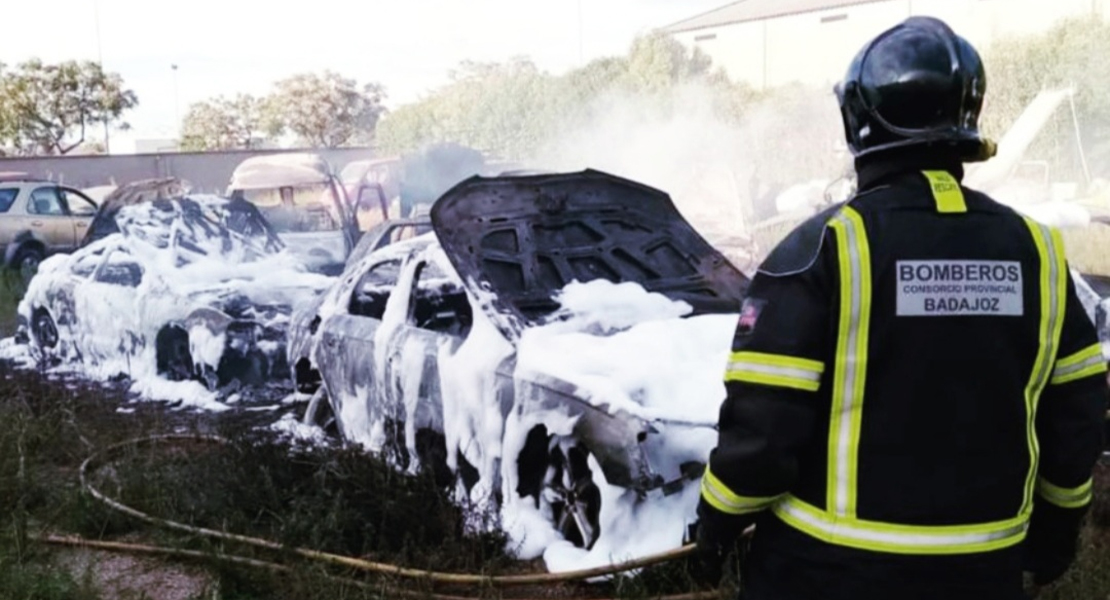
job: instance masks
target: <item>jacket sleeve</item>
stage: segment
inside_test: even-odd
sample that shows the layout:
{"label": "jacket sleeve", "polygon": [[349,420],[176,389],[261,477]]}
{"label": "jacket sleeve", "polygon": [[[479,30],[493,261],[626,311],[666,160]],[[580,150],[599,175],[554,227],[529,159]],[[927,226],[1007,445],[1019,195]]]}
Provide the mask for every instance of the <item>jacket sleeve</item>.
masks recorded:
{"label": "jacket sleeve", "polygon": [[[702,483],[702,502],[725,515],[746,515],[767,509],[793,486],[798,470],[798,454],[814,433],[820,413],[816,393],[823,387],[835,277],[835,244],[830,242],[833,234],[822,226],[815,239],[808,243],[811,260],[802,259],[804,267],[787,272],[767,271],[766,263],[752,281],[740,315],[725,376],[727,395],[720,408],[718,446],[712,451]],[[784,251],[799,252],[780,245],[767,261],[784,262],[774,254]]]}
{"label": "jacket sleeve", "polygon": [[1049,382],[1040,398],[1035,425],[1040,451],[1033,512],[1029,534],[1029,548],[1032,571],[1048,563],[1070,562],[1082,519],[1092,500],[1092,471],[1103,449],[1103,429],[1108,396],[1106,360],[1103,356],[1096,331],[1076,293],[1074,282],[1069,275],[1065,314],[1057,357]]}

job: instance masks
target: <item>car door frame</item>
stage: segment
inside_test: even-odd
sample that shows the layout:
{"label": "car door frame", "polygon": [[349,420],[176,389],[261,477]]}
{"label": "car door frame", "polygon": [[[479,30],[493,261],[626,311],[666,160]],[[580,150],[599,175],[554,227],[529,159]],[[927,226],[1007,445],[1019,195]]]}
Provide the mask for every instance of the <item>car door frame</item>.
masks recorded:
{"label": "car door frame", "polygon": [[[46,249],[48,254],[59,252],[71,251],[76,245],[75,232],[71,224],[71,214],[63,198],[59,193],[60,186],[50,183],[43,183],[30,186],[24,208],[28,219],[27,228],[33,237],[40,241]],[[45,189],[52,190],[59,206],[62,210],[62,214],[41,214],[32,210],[35,193]],[[60,242],[68,239],[67,243]]]}
{"label": "car door frame", "polygon": [[[345,438],[366,440],[357,432],[349,430],[343,418],[343,405],[347,398],[358,398],[360,382],[364,384],[369,393],[365,399],[367,414],[370,415],[375,407],[371,403],[375,401],[374,395],[380,379],[374,359],[366,368],[366,356],[374,357],[378,334],[383,322],[384,313],[394,298],[399,283],[403,278],[408,256],[388,255],[367,263],[353,275],[339,284],[347,289],[336,290],[335,302],[339,305],[334,313],[321,320],[317,334],[318,338],[310,350],[311,361],[321,376],[321,384],[325,388],[339,427]],[[397,275],[392,284],[381,317],[353,314],[350,309],[355,296],[362,287],[364,279],[376,269],[391,263],[398,263]],[[349,350],[350,346],[365,346],[366,353]],[[370,380],[361,382],[356,379],[356,373]]]}
{"label": "car door frame", "polygon": [[[77,247],[82,241],[87,233],[88,227],[99,209],[99,205],[80,190],[71,187],[58,185],[57,188],[60,193],[59,200],[72,224],[74,235],[74,242],[73,247]],[[70,194],[74,194],[80,199],[90,205],[93,209],[91,213],[87,215],[76,215],[70,202],[69,197]]]}

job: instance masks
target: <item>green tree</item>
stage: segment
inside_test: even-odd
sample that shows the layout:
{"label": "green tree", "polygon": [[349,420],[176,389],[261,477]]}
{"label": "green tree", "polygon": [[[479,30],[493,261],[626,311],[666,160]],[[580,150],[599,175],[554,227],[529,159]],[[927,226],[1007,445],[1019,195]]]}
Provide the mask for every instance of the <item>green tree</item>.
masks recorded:
{"label": "green tree", "polygon": [[1074,99],[1082,139],[1077,140],[1075,124],[1069,105],[1057,111],[1028,151],[1027,156],[1049,161],[1056,177],[1080,178],[1081,165],[1078,148],[1082,148],[1096,176],[1110,177],[1110,74],[1110,24],[1093,16],[1062,21],[1047,31],[1039,34],[1008,38],[994,44],[984,52],[988,81],[987,99],[983,119],[983,130],[995,139],[1003,134],[1041,90],[1070,87],[1075,90]]}
{"label": "green tree", "polygon": [[430,143],[451,141],[478,148],[512,154],[517,154],[531,148],[546,131],[549,124],[548,109],[552,104],[553,78],[543,73],[527,58],[515,58],[504,63],[464,62],[450,74],[451,81],[424,100],[398,109],[383,120],[379,143],[385,149],[397,152],[409,151]]}
{"label": "green tree", "polygon": [[210,151],[236,149],[248,149],[256,146],[261,137],[276,128],[271,121],[266,99],[245,94],[240,94],[232,98],[221,97],[192,104],[182,122],[181,139],[181,149],[188,151]]}
{"label": "green tree", "polygon": [[635,38],[626,61],[627,69],[625,80],[633,89],[641,91],[659,92],[671,89],[677,84],[692,82],[722,82],[726,79],[722,71],[713,72],[711,59],[698,48],[689,49],[668,35],[657,32]]}
{"label": "green tree", "polygon": [[582,123],[591,117],[591,105],[608,93],[626,93],[653,98],[667,107],[675,87],[690,83],[705,83],[720,91],[723,99],[734,91],[722,71],[713,69],[711,61],[699,50],[690,50],[668,36],[654,33],[636,39],[625,56],[598,59],[558,77],[539,70],[531,60],[519,57],[502,63],[463,62],[452,74],[450,82],[419,102],[398,108],[383,121],[378,141],[384,149],[395,152],[411,151],[427,143],[452,141],[514,158],[527,157],[557,133]]}
{"label": "green tree", "polygon": [[373,140],[378,122],[385,110],[382,103],[386,96],[384,88],[379,83],[367,83],[360,86],[356,80],[342,77],[339,73],[326,71],[321,74],[300,74],[278,82],[274,93],[268,103],[270,115],[276,125],[275,132],[288,131],[298,136],[302,143],[319,147],[338,147]]}
{"label": "green tree", "polygon": [[124,87],[122,79],[118,74],[105,72],[98,63],[87,61],[67,61],[56,64],[48,64],[36,59],[20,64],[14,71],[6,72],[0,79],[0,94],[6,107],[7,119],[6,134],[11,144],[25,153],[65,154],[85,143],[87,131],[94,125],[110,126],[120,123],[123,114],[138,104],[137,95]]}

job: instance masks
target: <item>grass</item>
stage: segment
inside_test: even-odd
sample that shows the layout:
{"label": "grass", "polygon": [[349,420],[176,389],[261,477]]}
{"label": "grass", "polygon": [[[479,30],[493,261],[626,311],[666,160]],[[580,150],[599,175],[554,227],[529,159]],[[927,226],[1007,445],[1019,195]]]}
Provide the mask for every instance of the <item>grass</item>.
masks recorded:
{"label": "grass", "polygon": [[9,268],[0,268],[0,337],[12,336],[16,332],[17,324],[17,307],[26,290],[26,285],[18,273]]}
{"label": "grass", "polygon": [[[109,510],[80,491],[76,469],[91,450],[140,436],[173,431],[218,434],[234,441],[228,446],[153,446],[129,451],[116,463],[97,472],[97,486],[144,511],[192,524],[271,539],[282,543],[434,570],[497,574],[538,570],[540,564],[514,562],[503,551],[504,539],[500,534],[467,535],[462,512],[448,501],[449,493],[428,477],[407,477],[361,452],[339,449],[292,449],[253,427],[257,420],[231,418],[214,422],[205,417],[170,411],[155,403],[136,403],[134,414],[120,414],[115,409],[129,400],[124,389],[77,381],[51,381],[34,372],[16,371],[0,363],[0,508],[0,599],[57,600],[96,600],[105,594],[87,574],[56,567],[56,550],[34,542],[33,533],[74,533],[95,539],[128,540],[205,551],[227,551],[270,560],[275,554],[154,529]],[[329,575],[354,575],[294,561],[292,573],[276,574],[210,561],[201,564],[211,574],[216,592],[204,598],[297,600],[379,598],[382,593],[335,582]],[[1083,535],[1077,565],[1062,581],[1042,592],[1041,600],[1074,600],[1110,597],[1110,466],[1099,467],[1099,496]],[[696,568],[686,561],[651,568],[605,586],[569,586],[514,591],[522,596],[557,598],[603,596],[636,599],[697,588]],[[11,316],[22,290],[19,279],[0,274],[0,315]],[[1100,241],[1084,247],[1092,260],[1108,258],[1095,253]],[[4,334],[14,332],[14,319],[0,322]],[[1069,237],[1069,253],[1082,251]]]}
{"label": "grass", "polygon": [[[499,534],[467,535],[460,512],[430,477],[406,477],[359,451],[316,449],[293,450],[240,420],[217,423],[140,402],[133,414],[120,414],[114,409],[127,400],[124,390],[74,382],[48,381],[35,372],[13,372],[0,364],[0,505],[13,509],[0,512],[0,597],[51,600],[95,600],[103,594],[88,577],[53,567],[55,550],[35,543],[29,535],[38,532],[73,533],[96,539],[126,540],[208,551],[227,551],[272,561],[277,554],[151,528],[106,509],[78,490],[76,468],[92,449],[157,432],[179,431],[220,434],[235,440],[229,445],[155,445],[127,450],[114,462],[95,471],[99,488],[142,510],[187,523],[272,539],[287,545],[308,547],[420,568],[494,574],[537,570],[539,565],[513,561],[501,551],[505,541]],[[203,562],[219,591],[205,598],[298,600],[379,598],[380,592],[338,583],[327,576],[355,574],[294,561],[292,572],[281,575],[212,561]],[[1090,516],[1075,569],[1040,597],[1050,600],[1105,598],[1110,592],[1110,466],[1101,466],[1098,475],[1099,499]],[[602,587],[577,585],[513,591],[520,596],[645,598],[697,588],[693,564],[678,562],[644,570],[638,577],[622,578]],[[474,590],[446,589],[444,593],[470,593]]]}
{"label": "grass", "polygon": [[[31,598],[49,600],[97,598],[97,591],[82,577],[51,568],[53,550],[34,542],[35,533],[69,533],[95,539],[136,541],[204,551],[220,550],[285,563],[278,554],[155,529],[102,507],[79,489],[77,468],[93,449],[158,432],[180,431],[222,435],[234,440],[230,445],[176,446],[167,444],[133,449],[94,473],[98,488],[141,510],[190,524],[267,538],[289,546],[299,546],[419,568],[493,574],[535,569],[504,554],[505,539],[500,533],[468,534],[462,511],[449,501],[450,494],[430,477],[408,477],[368,455],[351,450],[314,448],[295,450],[252,427],[250,421],[231,419],[216,424],[207,419],[167,411],[156,403],[137,403],[133,414],[118,414],[115,409],[128,400],[123,390],[85,383],[49,381],[34,372],[14,371],[0,363],[0,506],[13,508],[0,512],[0,598]],[[325,576],[353,574],[294,561],[292,573],[281,575],[213,562],[207,563],[222,598],[257,599],[377,598],[380,594],[334,582]]]}

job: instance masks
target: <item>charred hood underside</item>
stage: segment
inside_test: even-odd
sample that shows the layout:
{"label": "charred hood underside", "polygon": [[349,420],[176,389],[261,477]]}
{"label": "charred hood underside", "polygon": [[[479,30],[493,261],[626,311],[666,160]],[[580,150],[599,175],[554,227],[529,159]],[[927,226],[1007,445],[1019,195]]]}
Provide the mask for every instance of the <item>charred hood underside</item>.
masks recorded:
{"label": "charred hood underside", "polygon": [[467,179],[444,194],[431,209],[431,219],[439,240],[463,281],[494,292],[492,301],[497,312],[514,316],[524,324],[536,324],[559,308],[554,295],[571,281],[587,282],[598,279],[641,283],[646,289],[691,304],[695,313],[737,312],[749,280],[684,220],[666,192],[598,171],[588,170],[576,173]]}

